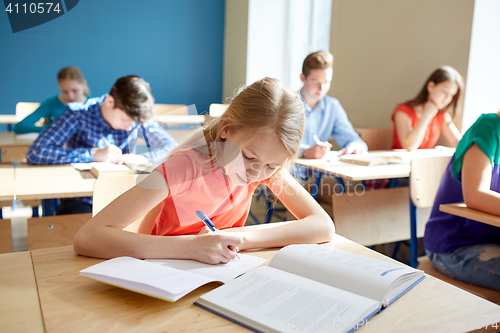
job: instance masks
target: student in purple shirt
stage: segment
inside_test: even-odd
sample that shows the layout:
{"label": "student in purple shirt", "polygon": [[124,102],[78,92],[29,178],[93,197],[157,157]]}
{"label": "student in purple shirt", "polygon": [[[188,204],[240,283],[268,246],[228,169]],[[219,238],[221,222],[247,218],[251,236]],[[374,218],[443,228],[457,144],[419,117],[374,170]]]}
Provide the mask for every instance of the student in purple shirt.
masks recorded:
{"label": "student in purple shirt", "polygon": [[439,204],[465,202],[468,207],[500,216],[500,112],[496,114],[482,114],[463,136],[443,176],[425,232],[424,245],[430,259],[436,269],[453,278],[492,289],[500,290],[500,228],[472,220],[439,211]]}
{"label": "student in purple shirt", "polygon": [[[367,151],[367,146],[354,130],[343,108],[337,99],[326,95],[330,89],[333,73],[333,57],[331,53],[324,51],[320,51],[308,55],[304,61],[302,70],[301,79],[304,85],[300,92],[301,98],[305,106],[306,124],[304,135],[301,145],[301,157],[315,159],[322,158],[331,147],[328,141],[332,136],[341,149],[340,154],[360,154]],[[315,136],[320,140],[316,141]]]}

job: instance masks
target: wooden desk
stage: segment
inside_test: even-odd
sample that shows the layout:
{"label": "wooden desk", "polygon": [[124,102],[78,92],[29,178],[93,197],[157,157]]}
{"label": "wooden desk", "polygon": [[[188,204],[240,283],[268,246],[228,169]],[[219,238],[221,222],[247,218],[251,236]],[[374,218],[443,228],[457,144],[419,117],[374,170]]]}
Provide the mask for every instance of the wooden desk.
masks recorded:
{"label": "wooden desk", "polygon": [[500,216],[495,215],[473,209],[467,207],[465,203],[454,203],[452,204],[441,204],[439,207],[440,211],[458,216],[477,221],[495,226],[500,228]]}
{"label": "wooden desk", "polygon": [[203,124],[205,121],[205,116],[201,115],[174,115],[164,114],[160,114],[158,115],[154,115],[153,117],[156,121],[169,125],[180,125],[184,124],[199,125]]}
{"label": "wooden desk", "polygon": [[10,201],[15,199],[14,174],[15,175],[14,171],[14,167],[9,165],[0,165],[0,200],[8,200]]}
{"label": "wooden desk", "polygon": [[77,197],[92,196],[95,179],[90,172],[81,172],[76,170],[70,165],[57,165],[35,166],[21,165],[16,167],[15,181],[16,199],[20,200],[35,199],[47,199]]}
{"label": "wooden desk", "polygon": [[[46,332],[121,332],[125,331],[144,332],[188,332],[199,331],[222,332],[246,332],[246,329],[220,317],[193,305],[200,296],[218,286],[215,282],[201,287],[174,303],[170,303],[77,276],[80,270],[103,261],[99,259],[76,256],[71,247],[31,250],[36,284],[24,282],[25,290],[38,291],[43,322]],[[500,306],[496,305],[432,277],[428,277],[385,310],[370,320],[371,326],[359,327],[360,332],[365,330],[380,331],[380,325],[391,323],[393,328],[384,330],[388,332],[395,331],[398,325],[422,325],[421,331],[444,332],[457,332],[470,331],[500,321]],[[389,261],[393,260],[337,235],[329,246]],[[15,314],[19,313],[9,307],[4,307],[0,316],[8,327],[20,327]],[[247,252],[270,260],[277,248]],[[21,283],[15,276],[9,276],[0,287],[6,289]],[[0,303],[9,304],[10,296],[0,292]],[[36,302],[19,298],[19,302],[35,306]],[[6,254],[7,258],[14,264],[13,254]],[[436,329],[429,329],[429,325],[437,325]],[[5,270],[1,269],[0,276],[5,276]],[[272,223],[262,227],[273,227]],[[461,327],[463,321],[467,326]],[[481,330],[487,332],[493,330]]]}
{"label": "wooden desk", "polygon": [[4,132],[0,134],[0,148],[2,152],[2,162],[6,162],[10,163],[17,162],[26,163],[26,159],[25,156],[30,146],[33,142],[34,138],[25,139],[19,136],[12,132]]}
{"label": "wooden desk", "polygon": [[0,114],[0,124],[7,124],[8,126],[8,131],[11,131],[12,129],[12,125],[20,121],[18,120],[16,115],[12,115],[10,114],[6,115],[2,114],[1,116]]}

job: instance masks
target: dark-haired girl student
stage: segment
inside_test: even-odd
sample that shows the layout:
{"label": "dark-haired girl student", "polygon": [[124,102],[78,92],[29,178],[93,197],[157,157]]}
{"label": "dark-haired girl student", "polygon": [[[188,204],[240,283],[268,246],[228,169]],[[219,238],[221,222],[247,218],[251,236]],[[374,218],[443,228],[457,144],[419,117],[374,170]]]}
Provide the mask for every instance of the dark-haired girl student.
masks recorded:
{"label": "dark-haired girl student", "polygon": [[428,79],[417,96],[413,99],[397,106],[394,111],[391,117],[394,126],[393,145],[392,149],[406,149],[410,151],[417,149],[430,149],[434,148],[442,132],[451,146],[456,147],[462,136],[452,121],[452,117],[456,114],[457,102],[463,92],[463,80],[460,74],[454,69],[448,66],[444,66],[435,70]]}

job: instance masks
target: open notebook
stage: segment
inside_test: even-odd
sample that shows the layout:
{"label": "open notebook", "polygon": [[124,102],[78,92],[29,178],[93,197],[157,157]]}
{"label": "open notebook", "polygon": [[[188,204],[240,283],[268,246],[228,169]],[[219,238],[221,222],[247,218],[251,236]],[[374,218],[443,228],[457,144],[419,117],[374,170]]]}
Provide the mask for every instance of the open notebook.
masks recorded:
{"label": "open notebook", "polygon": [[82,270],[79,275],[118,287],[126,289],[168,301],[174,302],[199,287],[210,282],[221,282],[226,283],[238,276],[264,263],[266,259],[239,253],[240,259],[233,260],[226,264],[211,265],[192,260],[156,259],[147,261],[129,257],[119,257],[105,261]]}
{"label": "open notebook", "polygon": [[423,272],[409,267],[331,248],[323,245],[290,245],[278,251],[268,266],[259,267],[228,283],[202,296],[195,304],[199,306],[255,331],[276,332],[303,332],[311,330],[311,325],[319,326],[313,332],[348,332],[355,329],[369,318],[393,302],[425,277]]}

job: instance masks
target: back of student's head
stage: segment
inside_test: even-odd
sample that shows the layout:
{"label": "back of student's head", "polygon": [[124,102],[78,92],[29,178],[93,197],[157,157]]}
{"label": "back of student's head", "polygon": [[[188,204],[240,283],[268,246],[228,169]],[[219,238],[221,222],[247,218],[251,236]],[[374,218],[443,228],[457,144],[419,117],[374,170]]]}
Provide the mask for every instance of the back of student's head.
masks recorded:
{"label": "back of student's head", "polygon": [[449,105],[448,105],[443,109],[447,110],[453,117],[456,113],[458,101],[463,93],[464,89],[464,84],[462,76],[453,68],[449,66],[442,66],[433,71],[426,81],[419,93],[415,98],[406,103],[412,106],[416,106],[427,102],[428,100],[429,92],[427,88],[429,82],[433,82],[436,85],[446,81],[449,81],[457,83],[458,89],[452,100]]}
{"label": "back of student's head", "polygon": [[85,95],[89,95],[90,91],[83,75],[79,69],[76,67],[72,66],[70,67],[66,67],[62,69],[58,72],[57,77],[58,82],[60,82],[64,80],[70,80],[75,81],[83,85],[84,86],[84,90],[83,91]]}
{"label": "back of student's head", "polygon": [[333,66],[333,56],[330,52],[324,51],[320,51],[309,54],[304,60],[302,68],[302,72],[306,78],[310,74],[311,70],[318,69],[326,69]]}
{"label": "back of student's head", "polygon": [[152,116],[152,110],[154,102],[149,83],[137,76],[129,75],[118,79],[113,86],[109,94],[112,96],[115,102],[115,107],[121,109],[137,123],[143,123],[149,120]]}

